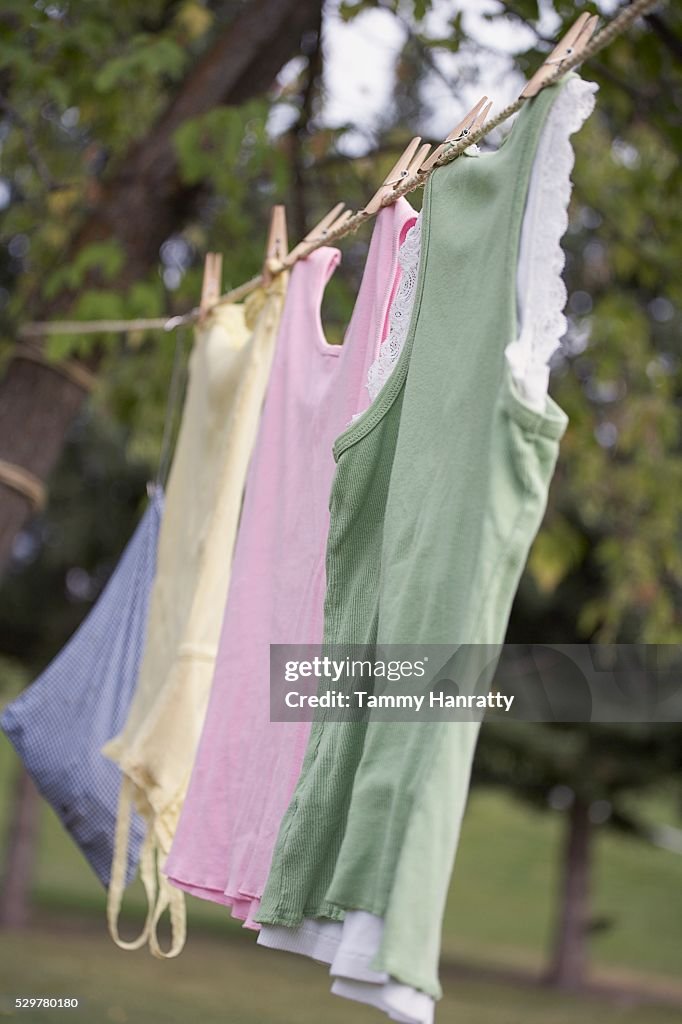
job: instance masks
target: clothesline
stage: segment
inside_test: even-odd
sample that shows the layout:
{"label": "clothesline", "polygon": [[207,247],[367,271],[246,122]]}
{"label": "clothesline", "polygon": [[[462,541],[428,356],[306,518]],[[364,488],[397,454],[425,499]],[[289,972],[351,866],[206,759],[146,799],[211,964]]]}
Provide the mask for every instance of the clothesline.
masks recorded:
{"label": "clothesline", "polygon": [[[167,331],[196,322],[199,316],[199,309],[195,308],[182,315],[164,318],[75,321],[42,321],[25,324],[20,330],[20,335],[25,338],[43,336],[47,334],[85,334],[160,329]],[[470,146],[481,140],[519,111],[528,98],[522,95],[478,128],[459,140],[452,143],[431,168],[408,176],[383,199],[379,208],[390,205],[403,196],[425,185],[433,171],[457,158]],[[555,83],[568,72],[599,52],[625,31],[638,18],[666,0],[635,0],[599,30],[585,46],[562,61],[544,83],[543,88]],[[301,246],[296,259],[302,259],[315,250],[355,232],[374,215],[360,209],[336,228],[326,231],[323,236]],[[205,312],[218,306],[239,301],[264,283],[262,272],[222,295]],[[281,273],[290,266],[281,262],[269,264],[271,278]]]}

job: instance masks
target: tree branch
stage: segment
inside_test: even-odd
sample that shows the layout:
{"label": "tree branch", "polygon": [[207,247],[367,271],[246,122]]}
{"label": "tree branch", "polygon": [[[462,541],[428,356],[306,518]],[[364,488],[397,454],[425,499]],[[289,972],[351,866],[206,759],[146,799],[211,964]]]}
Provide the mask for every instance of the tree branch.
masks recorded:
{"label": "tree branch", "polygon": [[[132,147],[102,187],[98,201],[64,254],[64,261],[71,261],[84,246],[105,239],[117,239],[125,254],[123,270],[111,287],[126,288],[157,263],[160,244],[183,225],[191,192],[181,183],[173,138],[178,126],[222,104],[242,103],[247,97],[264,94],[282,66],[300,51],[303,34],[319,25],[322,0],[250,0],[190,70],[165,112],[146,136]],[[81,406],[85,396],[74,383],[45,366],[15,358],[0,383],[0,457],[46,479],[57,462],[68,427]],[[0,567],[7,561],[15,536],[32,510],[26,498],[0,483]],[[46,319],[67,312],[75,296],[68,290],[47,304],[37,296],[32,304],[29,319]]]}
{"label": "tree branch", "polygon": [[650,27],[673,55],[678,62],[682,62],[682,41],[670,28],[660,15],[656,13],[652,13],[644,16],[644,19]]}
{"label": "tree branch", "polygon": [[[601,61],[596,60],[593,56],[590,62],[591,66],[605,79],[628,95],[638,115],[646,118],[653,110],[653,102],[646,99],[632,86],[617,75]],[[534,33],[538,42],[546,45],[549,50],[556,44],[556,39],[551,39],[540,33],[536,26],[530,19],[523,15],[505,0],[499,0],[506,14],[518,21]],[[644,16],[646,20],[652,16]]]}
{"label": "tree branch", "polygon": [[322,49],[322,11],[321,8],[312,48],[308,56],[308,63],[298,117],[288,132],[293,174],[293,208],[292,225],[296,239],[300,239],[304,237],[308,228],[308,222],[306,198],[306,177],[303,158],[303,145],[305,136],[309,133],[313,112],[314,100],[322,73],[323,62]]}
{"label": "tree branch", "polygon": [[37,174],[46,190],[53,191],[61,187],[53,177],[41,153],[31,126],[8,101],[4,96],[0,95],[0,107],[21,132],[24,138],[24,143],[30,160]]}
{"label": "tree branch", "polygon": [[189,73],[177,95],[150,133],[134,147],[121,162],[119,171],[105,188],[101,202],[75,243],[76,250],[90,242],[112,237],[122,243],[127,255],[126,284],[138,278],[157,260],[159,244],[177,227],[177,210],[189,194],[178,179],[178,165],[173,140],[179,126],[222,104],[240,104],[250,97],[264,93],[270,86],[283,64],[298,52],[303,35],[318,23],[323,0],[253,0],[215,42]]}

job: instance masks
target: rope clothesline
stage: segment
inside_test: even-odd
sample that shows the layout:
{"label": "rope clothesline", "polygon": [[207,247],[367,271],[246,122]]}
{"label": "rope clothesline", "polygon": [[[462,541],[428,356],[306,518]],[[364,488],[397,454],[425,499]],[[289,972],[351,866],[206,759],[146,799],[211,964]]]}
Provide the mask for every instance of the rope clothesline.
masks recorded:
{"label": "rope clothesline", "polygon": [[34,511],[39,512],[45,507],[47,495],[45,484],[33,473],[21,466],[0,458],[0,484],[3,484],[21,495],[28,500]]}
{"label": "rope clothesline", "polygon": [[[198,307],[183,315],[173,317],[125,320],[47,321],[25,324],[20,331],[21,337],[38,337],[48,334],[79,334],[161,329],[167,331],[196,322],[199,317]],[[378,209],[390,205],[406,194],[424,186],[432,173],[439,167],[452,162],[469,147],[478,142],[518,112],[528,99],[521,96],[475,130],[459,140],[447,144],[447,148],[431,168],[407,176],[384,197]],[[565,58],[545,80],[543,88],[558,81],[568,72],[599,52],[620,35],[637,19],[666,0],[634,0],[614,18],[600,29],[580,50]],[[299,246],[298,258],[304,258],[316,249],[337,241],[350,234],[354,233],[374,215],[362,210],[353,214],[337,227],[326,231],[324,235]],[[224,304],[237,302],[265,283],[262,272],[219,297],[205,312]],[[283,262],[270,261],[268,267],[271,279],[290,267]]]}

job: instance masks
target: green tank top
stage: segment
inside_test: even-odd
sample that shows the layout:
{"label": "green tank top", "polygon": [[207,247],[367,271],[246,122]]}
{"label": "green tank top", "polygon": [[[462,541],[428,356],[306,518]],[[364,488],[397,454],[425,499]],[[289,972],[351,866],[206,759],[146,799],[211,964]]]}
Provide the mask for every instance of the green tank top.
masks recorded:
{"label": "green tank top", "polygon": [[[542,413],[528,407],[517,393],[503,351],[516,334],[516,276],[521,227],[536,146],[560,85],[545,90],[524,106],[509,136],[495,154],[465,156],[438,170],[427,184],[421,218],[422,246],[417,290],[408,337],[392,375],[370,408],[337,439],[334,450],[337,466],[330,501],[324,640],[329,644],[499,644],[503,640],[514,594],[531,544],[541,522],[566,416],[549,397]],[[440,994],[437,971],[442,917],[465,804],[478,722],[324,722],[314,722],[299,782],[283,821],[257,921],[292,926],[307,917],[341,919],[346,909],[364,910],[385,918],[382,945],[372,967],[437,998]]]}

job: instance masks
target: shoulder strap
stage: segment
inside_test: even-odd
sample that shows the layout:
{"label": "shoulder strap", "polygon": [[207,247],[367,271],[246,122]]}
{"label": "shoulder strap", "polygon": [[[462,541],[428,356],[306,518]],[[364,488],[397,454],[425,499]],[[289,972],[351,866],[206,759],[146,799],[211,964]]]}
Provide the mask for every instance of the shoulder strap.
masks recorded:
{"label": "shoulder strap", "polygon": [[[139,935],[134,940],[122,940],[119,931],[119,921],[126,879],[133,798],[135,786],[131,779],[124,776],[120,792],[111,875],[107,901],[107,919],[109,932],[116,945],[125,950],[139,949],[148,942],[153,955],[160,959],[175,958],[184,948],[186,937],[186,911],[184,894],[171,886],[161,871],[160,859],[162,854],[153,821],[149,823],[148,829],[141,851],[139,870],[147,901],[147,912],[144,925]],[[165,951],[160,948],[157,931],[159,923],[166,909],[169,909],[171,929],[171,947]]]}
{"label": "shoulder strap", "polygon": [[130,829],[133,803],[134,783],[124,775],[120,789],[110,881],[107,898],[107,920],[109,932],[114,942],[122,949],[133,950],[140,948],[148,941],[153,921],[153,915],[157,892],[156,878],[154,862],[152,829],[149,829],[142,846],[139,869],[147,901],[147,916],[141,933],[135,940],[123,940],[120,936],[118,927],[127,872]]}
{"label": "shoulder strap", "polygon": [[285,308],[299,312],[303,309],[319,319],[326,286],[341,261],[341,251],[335,248],[325,246],[311,252],[304,260],[297,261],[291,273]]}
{"label": "shoulder strap", "polygon": [[[157,865],[158,897],[152,920],[149,939],[150,948],[153,955],[160,959],[170,959],[178,956],[184,947],[186,939],[186,913],[185,898],[183,892],[170,885],[160,868],[159,850],[157,850]],[[171,944],[168,950],[162,950],[159,944],[157,932],[158,925],[166,909],[169,909],[171,932]]]}

